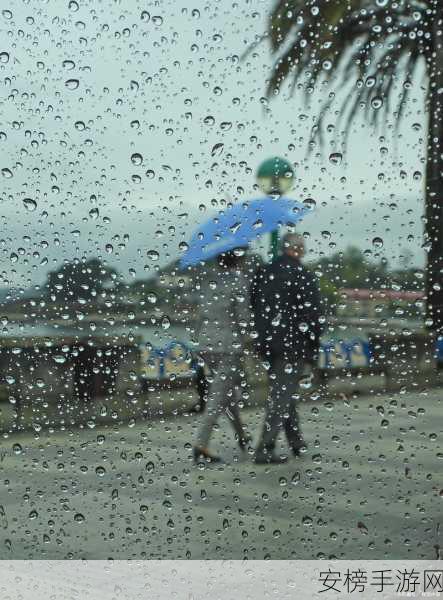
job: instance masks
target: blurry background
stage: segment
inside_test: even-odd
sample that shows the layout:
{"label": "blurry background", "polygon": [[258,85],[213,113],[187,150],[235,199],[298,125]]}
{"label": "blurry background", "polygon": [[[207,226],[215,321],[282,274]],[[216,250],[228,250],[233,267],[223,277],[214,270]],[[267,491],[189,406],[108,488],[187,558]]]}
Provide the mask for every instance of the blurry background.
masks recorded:
{"label": "blurry background", "polygon": [[200,4],[194,8],[185,1],[158,3],[74,1],[59,3],[9,1],[0,14],[2,37],[0,76],[3,90],[0,144],[2,151],[1,226],[1,263],[3,295],[10,288],[27,288],[45,283],[48,271],[57,269],[64,261],[95,257],[117,270],[119,282],[148,278],[180,255],[180,243],[187,239],[197,223],[230,201],[256,196],[255,170],[264,157],[284,155],[295,167],[296,179],[292,195],[300,200],[313,199],[318,210],[302,224],[311,258],[328,255],[354,244],[371,260],[386,258],[391,266],[424,266],[424,253],[421,247],[423,200],[423,93],[418,75],[397,134],[393,132],[394,116],[379,130],[370,130],[358,116],[353,126],[346,153],[336,118],[342,86],[324,122],[326,140],[322,149],[317,142],[306,155],[314,119],[328,90],[314,89],[307,105],[300,90],[287,87],[270,103],[264,96],[271,63],[267,42],[258,45],[242,60],[243,55],[265,30],[269,1],[234,2],[227,0]]}

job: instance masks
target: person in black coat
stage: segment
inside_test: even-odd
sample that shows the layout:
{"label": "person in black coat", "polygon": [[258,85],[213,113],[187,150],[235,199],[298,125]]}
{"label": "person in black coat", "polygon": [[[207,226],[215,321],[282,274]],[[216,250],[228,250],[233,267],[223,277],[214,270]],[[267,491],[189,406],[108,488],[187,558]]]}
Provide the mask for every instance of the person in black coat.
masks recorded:
{"label": "person in black coat", "polygon": [[278,463],[287,459],[274,455],[276,440],[280,429],[284,429],[292,452],[297,456],[304,447],[304,442],[299,423],[296,407],[299,383],[307,362],[312,364],[317,361],[322,329],[321,301],[317,277],[301,264],[305,249],[303,236],[289,232],[283,239],[283,254],[271,263],[259,268],[256,272],[251,290],[251,304],[253,308],[257,346],[260,354],[265,361],[269,363],[270,391],[261,439],[256,449],[255,463]]}

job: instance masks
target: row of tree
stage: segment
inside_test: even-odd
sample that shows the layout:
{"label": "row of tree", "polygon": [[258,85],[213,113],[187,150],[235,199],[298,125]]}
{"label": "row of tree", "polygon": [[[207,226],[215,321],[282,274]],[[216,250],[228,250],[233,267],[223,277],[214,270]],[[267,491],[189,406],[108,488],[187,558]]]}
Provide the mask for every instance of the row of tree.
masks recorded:
{"label": "row of tree", "polygon": [[47,281],[44,287],[44,293],[54,301],[64,303],[76,303],[80,300],[90,301],[98,296],[106,289],[114,285],[118,277],[117,271],[105,264],[98,258],[93,258],[83,261],[77,259],[70,262],[66,261],[57,269],[48,273],[47,277]]}
{"label": "row of tree", "polygon": [[[376,261],[368,259],[358,247],[350,246],[343,252],[338,252],[313,262],[309,265],[319,277],[323,294],[332,300],[338,289],[343,288],[423,290],[424,275],[422,270],[410,267],[406,263],[400,268],[390,269],[387,259]],[[95,257],[85,261],[76,260],[71,262],[66,262],[58,269],[49,273],[43,292],[54,301],[61,303],[76,303],[82,300],[92,302],[105,291],[117,292],[123,302],[124,296],[132,292],[154,294],[161,300],[168,291],[152,280],[138,280],[131,284],[124,283],[116,270]],[[177,274],[177,287],[181,275]]]}
{"label": "row of tree", "polygon": [[311,266],[319,277],[322,296],[327,299],[330,309],[332,313],[337,302],[337,293],[339,289],[393,289],[405,291],[423,291],[424,285],[424,270],[408,266],[407,261],[407,256],[405,256],[401,267],[390,269],[388,261],[384,259],[377,261],[369,260],[359,248],[354,246],[350,246],[343,252],[337,252],[327,257],[323,257],[317,261],[313,262]]}

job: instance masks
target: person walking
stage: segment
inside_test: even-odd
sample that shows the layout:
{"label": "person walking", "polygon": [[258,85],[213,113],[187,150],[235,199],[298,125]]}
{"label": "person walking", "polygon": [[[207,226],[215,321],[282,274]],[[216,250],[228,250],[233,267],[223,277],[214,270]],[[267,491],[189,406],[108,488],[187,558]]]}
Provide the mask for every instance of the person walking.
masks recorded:
{"label": "person walking", "polygon": [[317,360],[322,326],[320,293],[317,280],[314,274],[301,264],[305,252],[304,237],[294,233],[287,233],[283,239],[283,254],[274,261],[258,269],[251,287],[251,303],[253,311],[259,353],[269,366],[270,389],[261,438],[255,452],[255,462],[259,464],[284,462],[287,458],[274,454],[277,437],[282,428],[285,433],[291,450],[296,457],[305,446],[296,407],[300,381],[307,363],[313,363]]}
{"label": "person walking", "polygon": [[239,447],[245,449],[250,441],[250,437],[240,418],[239,397],[246,384],[243,362],[244,354],[244,338],[249,327],[252,316],[249,304],[248,280],[242,268],[243,249],[237,249],[221,254],[217,260],[217,267],[213,275],[207,275],[201,279],[199,294],[199,324],[197,334],[199,350],[208,366],[209,374],[209,390],[207,394],[206,412],[204,413],[194,449],[194,458],[196,462],[220,462],[221,458],[210,453],[209,448],[210,438],[220,416],[224,413],[228,416],[234,428]]}

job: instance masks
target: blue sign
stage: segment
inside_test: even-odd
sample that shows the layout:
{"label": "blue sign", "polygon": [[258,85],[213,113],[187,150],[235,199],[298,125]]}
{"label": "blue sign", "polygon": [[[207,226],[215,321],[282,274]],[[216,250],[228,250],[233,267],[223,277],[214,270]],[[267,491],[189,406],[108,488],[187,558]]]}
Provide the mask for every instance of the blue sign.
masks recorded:
{"label": "blue sign", "polygon": [[188,377],[193,375],[194,367],[193,362],[194,358],[191,349],[186,343],[178,341],[173,341],[161,348],[154,347],[146,348],[142,348],[141,352],[142,372],[142,377],[149,379],[160,379],[169,378],[173,375]]}
{"label": "blue sign", "polygon": [[[173,341],[161,348],[152,347],[142,349],[142,376],[149,379],[157,379],[170,378],[171,376],[190,377],[195,373],[196,352],[190,346],[183,342]],[[321,344],[318,365],[320,369],[345,369],[366,367],[370,365],[372,355],[369,343],[364,339],[356,338],[351,340],[330,340]]]}
{"label": "blue sign", "polygon": [[332,340],[321,343],[320,350],[319,364],[318,365],[320,369],[356,368],[367,367],[370,365],[372,354],[368,340],[359,338],[348,340]]}
{"label": "blue sign", "polygon": [[[173,341],[161,348],[152,347],[142,349],[142,376],[149,379],[161,379],[174,377],[191,377],[195,374],[196,351],[187,344],[179,341]],[[352,369],[369,367],[372,361],[372,350],[368,339],[355,338],[344,340],[331,340],[321,342],[318,366],[321,369]],[[437,361],[443,362],[443,336],[437,340],[436,351]]]}

